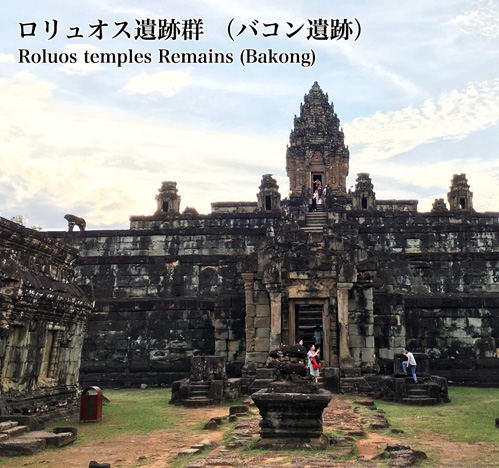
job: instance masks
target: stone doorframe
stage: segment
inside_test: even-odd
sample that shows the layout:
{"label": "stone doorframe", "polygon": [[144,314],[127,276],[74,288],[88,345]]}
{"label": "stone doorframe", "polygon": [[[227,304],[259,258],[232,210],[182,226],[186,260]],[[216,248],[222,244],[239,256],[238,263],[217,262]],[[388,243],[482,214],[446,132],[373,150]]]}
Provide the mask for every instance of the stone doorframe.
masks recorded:
{"label": "stone doorframe", "polygon": [[310,298],[288,298],[289,308],[289,344],[291,345],[296,344],[296,305],[316,305],[322,307],[322,319],[323,341],[323,349],[324,353],[322,356],[322,362],[324,363],[324,367],[331,367],[331,361],[330,351],[331,345],[331,337],[329,327],[326,325],[328,321],[327,319],[329,314],[329,306],[330,302],[328,298],[320,298],[316,299]]}

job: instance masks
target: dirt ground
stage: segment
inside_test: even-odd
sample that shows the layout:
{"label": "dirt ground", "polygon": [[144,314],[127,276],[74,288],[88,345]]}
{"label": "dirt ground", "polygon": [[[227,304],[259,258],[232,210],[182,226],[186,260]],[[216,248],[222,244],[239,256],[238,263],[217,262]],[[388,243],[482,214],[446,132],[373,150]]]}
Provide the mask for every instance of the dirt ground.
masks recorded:
{"label": "dirt ground", "polygon": [[[410,441],[394,432],[389,436],[381,434],[379,430],[370,429],[370,422],[384,417],[375,408],[362,415],[341,398],[334,397],[323,415],[325,435],[334,432],[338,437],[337,450],[324,452],[269,451],[265,452],[226,447],[227,437],[223,438],[227,426],[222,425],[221,430],[207,431],[202,434],[187,430],[190,426],[197,425],[214,417],[228,415],[228,408],[182,409],[184,423],[174,429],[153,431],[146,435],[113,439],[112,444],[91,443],[45,451],[30,457],[11,458],[4,466],[11,468],[87,468],[92,460],[102,463],[110,463],[112,468],[132,468],[136,467],[163,468],[175,465],[179,452],[192,446],[204,439],[209,439],[217,444],[216,448],[204,451],[200,457],[186,459],[188,468],[273,467],[278,468],[309,468],[332,467],[352,468],[356,467],[377,468],[381,463],[373,458],[383,451],[388,443],[408,444],[414,449],[423,451],[435,461],[435,466],[452,468],[471,467],[499,467],[499,444],[481,443],[472,444],[451,442],[442,436],[428,432],[422,439]],[[239,418],[233,433],[247,437],[258,435],[259,416],[256,409],[252,409],[252,417]],[[237,442],[237,435],[230,439]]]}

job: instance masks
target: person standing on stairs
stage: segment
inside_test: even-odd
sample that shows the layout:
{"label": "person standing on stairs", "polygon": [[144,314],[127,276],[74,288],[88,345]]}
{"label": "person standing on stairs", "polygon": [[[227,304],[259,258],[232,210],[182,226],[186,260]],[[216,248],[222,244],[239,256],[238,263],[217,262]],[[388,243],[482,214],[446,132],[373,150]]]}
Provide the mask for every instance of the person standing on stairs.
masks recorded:
{"label": "person standing on stairs", "polygon": [[406,348],[404,350],[404,354],[407,358],[407,360],[402,363],[404,374],[406,377],[407,375],[407,367],[409,367],[411,371],[414,382],[417,383],[418,382],[416,374],[416,365],[417,367],[416,361],[412,353]]}
{"label": "person standing on stairs", "polygon": [[308,365],[310,373],[315,379],[316,383],[318,383],[319,372],[319,368],[314,369],[313,362],[315,362],[315,357],[319,355],[320,351],[320,347],[316,352],[315,347],[315,345],[311,345],[309,350],[307,354],[308,360]]}

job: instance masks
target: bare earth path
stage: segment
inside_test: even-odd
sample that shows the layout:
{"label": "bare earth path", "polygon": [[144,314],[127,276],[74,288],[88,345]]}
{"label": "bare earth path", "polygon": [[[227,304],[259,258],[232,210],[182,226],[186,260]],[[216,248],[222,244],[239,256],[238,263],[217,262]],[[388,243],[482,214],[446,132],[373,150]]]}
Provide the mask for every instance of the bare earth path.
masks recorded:
{"label": "bare earth path", "polygon": [[[190,447],[207,438],[217,443],[218,447],[210,451],[205,451],[201,457],[188,462],[190,468],[270,467],[277,468],[320,468],[324,467],[359,468],[377,468],[381,464],[373,458],[382,452],[388,443],[408,444],[414,449],[423,451],[433,458],[436,467],[462,468],[466,467],[499,468],[499,443],[455,443],[440,435],[428,432],[421,439],[412,441],[399,434],[369,429],[370,421],[379,414],[376,410],[372,410],[372,416],[353,411],[344,399],[334,396],[324,415],[324,431],[327,435],[334,431],[342,441],[337,450],[325,452],[261,451],[254,452],[238,449],[226,451],[222,439],[227,426],[221,425],[222,430],[195,432],[189,429],[214,417],[228,415],[227,407],[192,409],[179,409],[184,422],[174,429],[156,430],[144,435],[122,437],[113,439],[111,443],[86,443],[55,450],[47,450],[31,457],[12,458],[0,467],[16,468],[87,468],[91,460],[110,463],[112,468],[133,468],[137,467],[164,468],[169,466],[180,450]],[[239,419],[240,423],[237,431],[257,436],[259,418],[255,409],[252,417]]]}

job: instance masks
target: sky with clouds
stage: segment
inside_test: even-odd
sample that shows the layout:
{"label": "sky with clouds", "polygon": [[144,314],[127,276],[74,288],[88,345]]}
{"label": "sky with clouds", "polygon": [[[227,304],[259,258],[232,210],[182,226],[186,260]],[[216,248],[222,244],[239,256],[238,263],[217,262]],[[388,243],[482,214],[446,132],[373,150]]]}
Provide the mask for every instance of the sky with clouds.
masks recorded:
{"label": "sky with clouds", "polygon": [[[273,173],[284,196],[289,186],[285,170],[285,152],[294,117],[315,80],[333,102],[350,149],[350,174],[346,184],[353,186],[358,172],[370,172],[378,199],[419,199],[419,211],[429,211],[434,198],[446,198],[453,173],[466,173],[479,211],[499,211],[499,3],[495,0],[355,0],[197,0],[148,0],[139,3],[126,0],[81,0],[77,2],[3,0],[0,11],[0,216],[7,218],[20,214],[28,219],[28,225],[40,225],[45,229],[66,229],[65,213],[85,217],[89,229],[128,228],[130,215],[149,215],[157,209],[154,198],[162,181],[177,180],[182,210],[188,205],[208,214],[211,201],[255,201],[262,174]],[[156,20],[156,34],[160,20],[184,22],[201,19],[202,31],[199,40],[134,38],[140,21]],[[245,49],[282,54],[315,54],[314,65],[295,63],[240,64],[240,53]],[[183,53],[232,55],[231,63],[160,63],[160,50],[167,50],[170,57]],[[319,29],[310,25],[326,19],[330,35],[333,21],[352,23],[352,37],[318,40]],[[112,54],[122,59],[122,64],[98,62]],[[100,40],[96,24],[105,23]],[[85,63],[85,55],[94,58],[94,63]]]}

